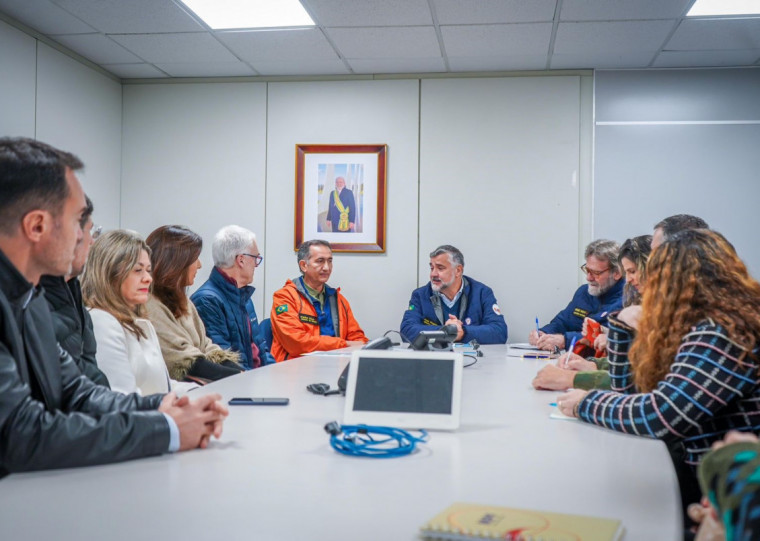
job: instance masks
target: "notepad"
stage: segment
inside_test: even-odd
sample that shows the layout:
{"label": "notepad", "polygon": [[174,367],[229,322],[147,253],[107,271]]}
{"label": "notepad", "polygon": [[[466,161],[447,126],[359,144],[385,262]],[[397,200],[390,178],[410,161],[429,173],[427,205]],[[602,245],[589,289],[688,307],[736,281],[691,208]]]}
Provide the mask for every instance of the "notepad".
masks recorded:
{"label": "notepad", "polygon": [[568,416],[561,412],[558,407],[555,407],[550,415],[550,418],[554,419],[565,420],[575,421],[579,421],[580,420],[576,417],[572,416]]}
{"label": "notepad", "polygon": [[517,541],[531,541],[539,539],[546,541],[615,541],[623,538],[624,529],[620,520],[504,507],[461,503],[455,503],[421,527],[421,538],[428,540],[466,541],[484,539],[497,539]]}

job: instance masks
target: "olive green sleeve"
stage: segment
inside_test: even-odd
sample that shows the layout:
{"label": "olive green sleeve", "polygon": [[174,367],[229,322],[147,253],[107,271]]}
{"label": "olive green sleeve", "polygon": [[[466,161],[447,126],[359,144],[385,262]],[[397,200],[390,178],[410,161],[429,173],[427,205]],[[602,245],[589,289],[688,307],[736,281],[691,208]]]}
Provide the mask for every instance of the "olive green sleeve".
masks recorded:
{"label": "olive green sleeve", "polygon": [[594,371],[585,371],[576,373],[573,380],[573,387],[577,389],[589,390],[594,389],[610,389],[611,385],[609,372],[606,370],[598,370]]}

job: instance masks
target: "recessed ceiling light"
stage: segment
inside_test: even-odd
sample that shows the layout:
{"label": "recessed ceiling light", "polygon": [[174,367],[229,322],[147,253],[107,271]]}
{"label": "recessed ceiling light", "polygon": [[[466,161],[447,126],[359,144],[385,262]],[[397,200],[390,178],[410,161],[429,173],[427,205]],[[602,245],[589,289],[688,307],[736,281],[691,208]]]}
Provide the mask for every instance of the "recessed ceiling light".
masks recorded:
{"label": "recessed ceiling light", "polygon": [[298,0],[180,0],[213,29],[268,28],[277,27],[314,26],[314,22]]}
{"label": "recessed ceiling light", "polygon": [[733,15],[760,15],[760,0],[696,0],[686,16],[710,16]]}

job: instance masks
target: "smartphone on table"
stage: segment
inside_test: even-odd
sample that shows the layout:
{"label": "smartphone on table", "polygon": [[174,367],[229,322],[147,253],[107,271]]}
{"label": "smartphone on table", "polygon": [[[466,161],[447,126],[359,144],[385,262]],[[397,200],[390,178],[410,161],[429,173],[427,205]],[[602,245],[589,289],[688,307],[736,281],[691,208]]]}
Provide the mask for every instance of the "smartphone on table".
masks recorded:
{"label": "smartphone on table", "polygon": [[228,405],[265,406],[284,406],[289,404],[289,398],[269,397],[234,397],[229,400]]}

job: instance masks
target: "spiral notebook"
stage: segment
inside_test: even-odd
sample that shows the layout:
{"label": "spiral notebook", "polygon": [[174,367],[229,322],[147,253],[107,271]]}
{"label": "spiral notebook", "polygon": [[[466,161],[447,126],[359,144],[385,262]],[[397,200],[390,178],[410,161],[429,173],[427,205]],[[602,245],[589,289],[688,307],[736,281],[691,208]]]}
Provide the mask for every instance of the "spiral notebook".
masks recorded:
{"label": "spiral notebook", "polygon": [[486,539],[497,539],[513,541],[534,541],[540,539],[544,541],[617,541],[623,539],[624,529],[620,520],[503,507],[461,503],[455,503],[422,526],[420,535],[424,540],[463,541]]}

